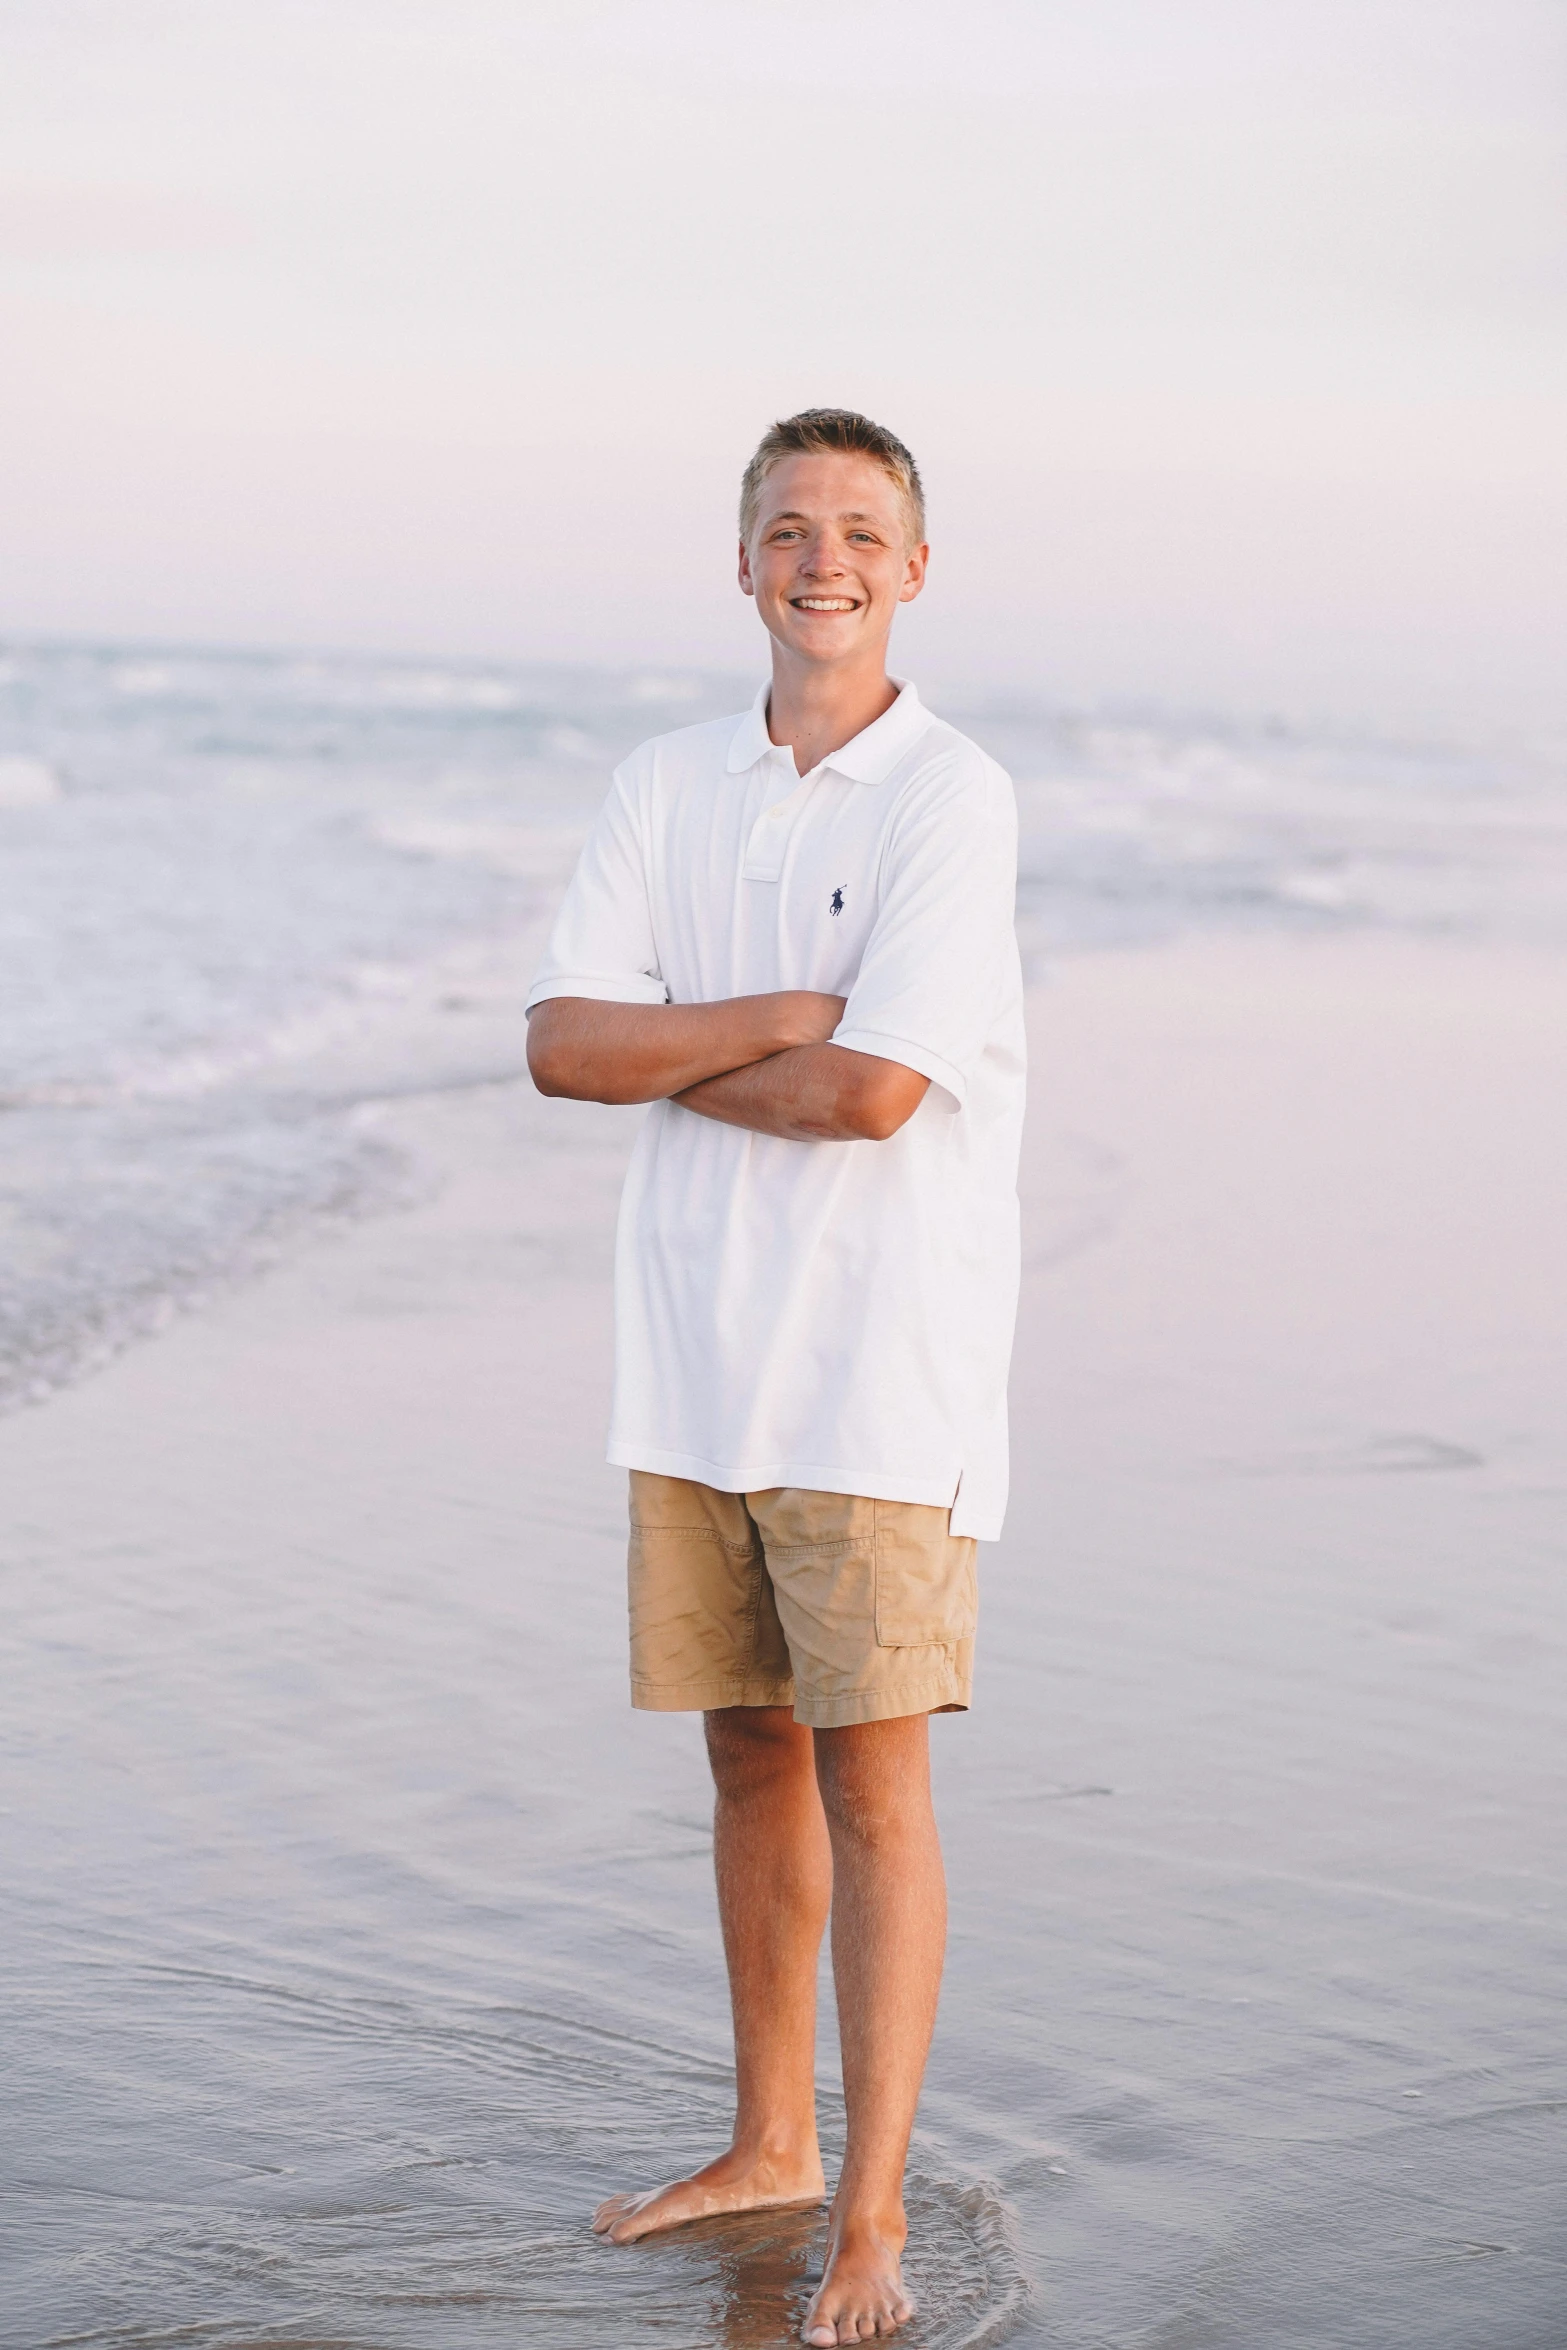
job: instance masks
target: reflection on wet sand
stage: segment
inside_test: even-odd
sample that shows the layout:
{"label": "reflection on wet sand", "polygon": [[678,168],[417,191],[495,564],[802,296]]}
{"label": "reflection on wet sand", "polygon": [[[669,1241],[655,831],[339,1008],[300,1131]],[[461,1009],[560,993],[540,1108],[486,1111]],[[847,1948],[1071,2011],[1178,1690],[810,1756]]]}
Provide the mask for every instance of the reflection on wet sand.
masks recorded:
{"label": "reflection on wet sand", "polygon": [[[774,2350],[798,2338],[808,2303],[821,2278],[826,2244],[826,2207],[820,2206],[711,2219],[610,2252],[621,2259],[643,2255],[643,2272],[659,2302],[683,2303],[700,2339],[717,2350]],[[898,2337],[907,2350],[989,2350],[1012,2335],[1027,2309],[1026,2289],[999,2200],[982,2188],[959,2189],[916,2176],[909,2181],[910,2254],[905,2270],[919,2313]],[[639,2323],[648,2303],[638,2301]]]}
{"label": "reflection on wet sand", "polygon": [[[980,1703],[934,1739],[954,1928],[910,2191],[911,2350],[1133,2350],[1554,2344],[1561,2336],[1561,1850],[1561,1328],[1567,968],[1467,947],[1215,942],[1072,961],[1033,1006],[1044,1085],[1025,1170],[1033,1238],[1015,1389],[1016,1518],[985,1567]],[[602,1463],[610,1237],[629,1124],[497,1083],[389,1098],[363,1130],[430,1172],[425,1206],[356,1228],[0,1428],[1,1997],[8,2006],[0,2343],[91,2350],[726,2350],[789,2343],[821,2252],[821,2213],[750,2214],[620,2250],[589,2231],[603,2196],[695,2167],[725,2141],[733,2093],[698,1724],[625,1706],[623,1485]],[[522,1017],[495,978],[496,1033]]]}
{"label": "reflection on wet sand", "polygon": [[798,2338],[807,2304],[821,2276],[825,2239],[825,2207],[814,2206],[706,2220],[626,2247],[608,2247],[609,2257],[638,2261],[660,2299],[683,2300],[716,2350],[775,2350],[776,2344]]}

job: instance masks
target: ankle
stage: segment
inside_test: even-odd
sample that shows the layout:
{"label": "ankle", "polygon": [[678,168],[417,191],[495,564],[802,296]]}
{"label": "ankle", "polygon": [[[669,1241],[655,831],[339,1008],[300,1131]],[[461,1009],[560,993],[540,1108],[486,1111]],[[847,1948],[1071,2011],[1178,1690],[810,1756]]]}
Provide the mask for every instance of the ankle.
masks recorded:
{"label": "ankle", "polygon": [[751,2167],[785,2173],[820,2167],[820,2156],[814,2120],[789,2123],[774,2120],[754,2128],[736,2128],[732,2142],[733,2154]]}
{"label": "ankle", "polygon": [[836,2242],[873,2239],[901,2253],[906,2243],[909,2229],[900,2191],[857,2189],[853,2182],[840,2179],[833,2201],[830,2222],[831,2235]]}

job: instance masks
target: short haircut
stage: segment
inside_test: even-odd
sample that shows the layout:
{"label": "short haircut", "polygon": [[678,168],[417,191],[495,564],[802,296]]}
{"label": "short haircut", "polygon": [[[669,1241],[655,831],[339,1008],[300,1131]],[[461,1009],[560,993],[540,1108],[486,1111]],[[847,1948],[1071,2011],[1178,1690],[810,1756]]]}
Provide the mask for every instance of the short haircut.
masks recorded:
{"label": "short haircut", "polygon": [[764,481],[773,466],[794,454],[839,453],[866,455],[886,473],[899,490],[911,547],[924,542],[926,523],[924,492],[913,455],[893,433],[856,411],[815,407],[774,423],[762,438],[743,475],[739,514],[741,540],[749,545],[757,521]]}

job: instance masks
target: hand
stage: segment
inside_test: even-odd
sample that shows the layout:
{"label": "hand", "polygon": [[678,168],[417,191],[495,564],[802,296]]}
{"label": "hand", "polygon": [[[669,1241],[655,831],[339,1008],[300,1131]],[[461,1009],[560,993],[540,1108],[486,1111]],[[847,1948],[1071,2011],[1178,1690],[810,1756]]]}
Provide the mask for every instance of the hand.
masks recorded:
{"label": "hand", "polygon": [[784,1042],[779,1049],[824,1043],[830,1040],[842,1018],[846,1003],[845,997],[807,990],[779,991],[773,1000],[778,1005]]}

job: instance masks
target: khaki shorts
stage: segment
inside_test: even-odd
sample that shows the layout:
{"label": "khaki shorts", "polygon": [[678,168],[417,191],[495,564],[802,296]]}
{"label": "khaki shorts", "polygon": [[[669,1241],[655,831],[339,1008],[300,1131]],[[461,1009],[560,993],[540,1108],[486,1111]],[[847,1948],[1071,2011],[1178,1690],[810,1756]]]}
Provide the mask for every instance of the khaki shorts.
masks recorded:
{"label": "khaki shorts", "polygon": [[976,1542],[949,1533],[949,1509],[787,1487],[736,1495],[677,1478],[634,1470],[630,1474],[629,1590],[633,1705],[650,1711],[791,1705],[799,1722],[825,1728],[969,1707],[977,1607]]}

